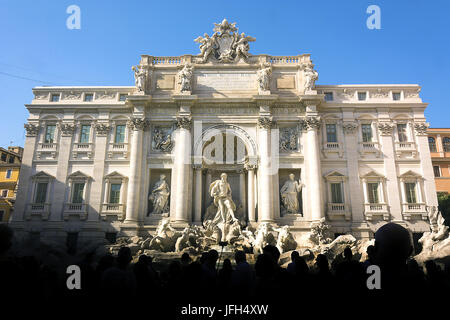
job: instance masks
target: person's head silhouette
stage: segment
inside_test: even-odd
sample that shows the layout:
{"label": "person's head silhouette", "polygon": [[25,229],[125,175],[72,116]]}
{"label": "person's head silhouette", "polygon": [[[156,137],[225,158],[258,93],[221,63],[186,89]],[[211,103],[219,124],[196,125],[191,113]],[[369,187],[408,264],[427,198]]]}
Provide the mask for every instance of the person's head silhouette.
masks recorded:
{"label": "person's head silhouette", "polygon": [[119,268],[124,268],[129,264],[132,259],[131,251],[129,247],[121,247],[119,250],[117,258],[117,261]]}
{"label": "person's head silhouette", "polygon": [[242,262],[245,262],[246,260],[246,256],[244,252],[244,251],[239,250],[235,252],[235,258],[236,264],[238,264]]}
{"label": "person's head silhouette", "polygon": [[381,266],[388,266],[395,267],[405,266],[407,258],[410,256],[413,250],[410,235],[407,229],[395,223],[387,223],[378,229],[375,234],[374,256],[377,264]]}
{"label": "person's head silhouette", "polygon": [[353,254],[351,249],[348,245],[344,250],[343,253],[344,259],[347,260],[352,260]]}

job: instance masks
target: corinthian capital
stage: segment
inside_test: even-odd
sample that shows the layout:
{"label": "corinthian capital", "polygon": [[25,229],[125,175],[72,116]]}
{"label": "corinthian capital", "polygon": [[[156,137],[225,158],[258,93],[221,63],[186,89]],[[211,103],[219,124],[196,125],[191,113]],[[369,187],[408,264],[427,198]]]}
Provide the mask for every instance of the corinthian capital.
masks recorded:
{"label": "corinthian capital", "polygon": [[69,136],[73,135],[74,132],[76,127],[74,123],[61,123],[60,122],[59,127],[63,136]]}
{"label": "corinthian capital", "polygon": [[378,124],[378,128],[380,132],[380,136],[381,135],[385,136],[392,135],[393,130],[394,126],[392,123],[388,122],[382,122]]}
{"label": "corinthian capital", "polygon": [[181,128],[189,130],[191,129],[192,121],[191,117],[185,116],[181,117],[177,117],[176,124],[177,128]]}
{"label": "corinthian capital", "polygon": [[111,128],[111,125],[108,123],[96,123],[95,126],[96,135],[98,136],[102,136],[106,135],[110,132]]}
{"label": "corinthian capital", "polygon": [[261,128],[268,129],[266,130],[273,128],[275,124],[275,121],[273,121],[272,117],[264,116],[265,117],[260,117],[258,120],[258,126]]}
{"label": "corinthian capital", "polygon": [[38,124],[27,123],[23,125],[26,130],[26,136],[36,136],[38,134],[40,127]]}
{"label": "corinthian capital", "polygon": [[424,122],[420,123],[414,123],[414,128],[417,136],[418,135],[427,135],[427,130],[429,126],[429,124]]}
{"label": "corinthian capital", "polygon": [[343,125],[343,129],[345,134],[351,134],[355,133],[356,130],[358,126],[355,122],[344,122]]}
{"label": "corinthian capital", "polygon": [[144,130],[147,128],[148,124],[148,120],[144,118],[130,118],[127,123],[127,126],[133,130],[136,131],[140,130]]}
{"label": "corinthian capital", "polygon": [[304,128],[305,128],[308,130],[316,130],[320,128],[320,117],[318,116],[309,116],[305,118],[302,123]]}

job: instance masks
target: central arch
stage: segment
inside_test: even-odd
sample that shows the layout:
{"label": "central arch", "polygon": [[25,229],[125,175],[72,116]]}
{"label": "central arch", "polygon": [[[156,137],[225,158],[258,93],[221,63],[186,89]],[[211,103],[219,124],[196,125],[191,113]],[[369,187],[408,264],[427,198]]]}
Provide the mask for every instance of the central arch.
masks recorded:
{"label": "central arch", "polygon": [[203,131],[200,137],[198,137],[194,143],[194,156],[198,159],[203,157],[204,147],[219,134],[231,134],[237,137],[241,140],[245,147],[246,152],[246,156],[250,159],[256,159],[257,155],[257,149],[256,145],[254,141],[248,133],[242,128],[236,125],[230,124],[218,124],[220,125],[215,125],[208,128]]}

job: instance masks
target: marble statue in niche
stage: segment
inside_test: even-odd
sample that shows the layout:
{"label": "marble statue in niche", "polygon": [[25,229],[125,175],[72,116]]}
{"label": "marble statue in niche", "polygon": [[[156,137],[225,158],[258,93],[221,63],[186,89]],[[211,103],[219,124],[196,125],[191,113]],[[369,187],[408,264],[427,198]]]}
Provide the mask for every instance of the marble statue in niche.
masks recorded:
{"label": "marble statue in niche", "polygon": [[153,130],[152,145],[152,149],[156,151],[166,152],[170,152],[173,148],[173,142],[171,133],[169,129],[156,128]]}
{"label": "marble statue in niche", "polygon": [[226,241],[226,236],[228,232],[228,227],[234,223],[237,219],[235,218],[234,211],[236,210],[236,206],[232,199],[232,193],[230,185],[227,181],[227,173],[222,173],[219,180],[214,181],[210,186],[209,189],[210,196],[214,198],[214,204],[217,208],[216,214],[214,218],[208,223],[208,228],[214,229],[217,225],[221,232],[221,241]]}
{"label": "marble statue in niche", "polygon": [[282,128],[280,134],[280,141],[279,145],[280,147],[280,151],[288,152],[297,151],[298,151],[298,132],[297,128]]}
{"label": "marble statue in niche", "polygon": [[153,203],[153,207],[152,214],[166,214],[169,210],[168,202],[170,193],[170,189],[165,179],[167,177],[163,174],[160,175],[160,180],[155,184],[153,189],[150,194],[149,199]]}
{"label": "marble statue in niche", "polygon": [[296,214],[300,213],[299,201],[298,200],[298,195],[302,188],[302,183],[295,180],[295,175],[291,173],[288,180],[284,184],[280,190],[281,199],[286,213],[291,214]]}

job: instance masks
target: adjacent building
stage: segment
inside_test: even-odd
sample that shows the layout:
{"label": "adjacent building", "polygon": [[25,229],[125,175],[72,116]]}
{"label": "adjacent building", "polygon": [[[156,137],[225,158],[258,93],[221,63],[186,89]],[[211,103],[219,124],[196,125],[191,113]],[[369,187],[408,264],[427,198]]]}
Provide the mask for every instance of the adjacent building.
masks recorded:
{"label": "adjacent building", "polygon": [[33,89],[34,99],[26,107],[29,113],[19,191],[12,224],[18,234],[62,239],[113,238],[117,235],[147,234],[154,231],[161,219],[168,217],[175,228],[182,228],[189,224],[204,224],[217,210],[211,196],[210,184],[227,173],[238,218],[256,227],[262,222],[289,226],[296,237],[310,230],[311,223],[325,218],[335,235],[349,233],[359,238],[370,238],[381,225],[390,221],[402,224],[418,236],[429,229],[428,211],[438,206],[424,111],[427,106],[420,98],[420,86],[415,84],[345,85],[314,85],[318,77],[309,54],[290,56],[253,55],[248,52],[254,38],[237,33],[236,26],[225,20],[214,28],[215,34],[195,39],[200,43],[200,54],[165,57],[142,55],[138,66],[133,67],[136,85],[124,87],[37,87]]}
{"label": "adjacent building", "polygon": [[428,139],[436,185],[436,189],[438,193],[450,194],[450,128],[428,128]]}
{"label": "adjacent building", "polygon": [[0,147],[0,222],[9,222],[13,209],[14,203],[16,199],[16,195],[23,150],[23,148],[10,146],[6,149]]}

